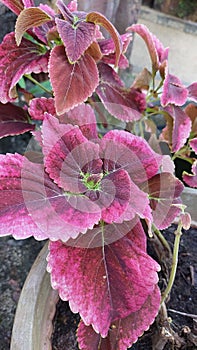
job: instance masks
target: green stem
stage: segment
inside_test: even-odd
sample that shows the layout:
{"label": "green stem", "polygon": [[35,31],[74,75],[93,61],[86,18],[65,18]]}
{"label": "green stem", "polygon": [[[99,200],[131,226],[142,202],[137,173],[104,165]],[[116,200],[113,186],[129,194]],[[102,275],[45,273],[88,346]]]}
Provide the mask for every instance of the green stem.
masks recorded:
{"label": "green stem", "polygon": [[53,96],[53,95],[52,91],[51,91],[46,88],[35,79],[30,75],[28,74],[23,75],[32,82],[38,86],[47,93]]}
{"label": "green stem", "polygon": [[160,231],[161,230],[158,230],[156,226],[153,224],[152,227],[154,232],[157,236],[162,244],[167,250],[169,253],[170,255],[171,253],[171,249],[167,241]]}
{"label": "green stem", "polygon": [[165,301],[171,290],[175,279],[177,268],[178,260],[178,256],[180,240],[182,233],[182,223],[179,223],[178,226],[177,230],[174,232],[175,236],[174,246],[173,251],[172,262],[172,266],[170,276],[167,287],[166,288],[162,296],[161,303],[161,304]]}

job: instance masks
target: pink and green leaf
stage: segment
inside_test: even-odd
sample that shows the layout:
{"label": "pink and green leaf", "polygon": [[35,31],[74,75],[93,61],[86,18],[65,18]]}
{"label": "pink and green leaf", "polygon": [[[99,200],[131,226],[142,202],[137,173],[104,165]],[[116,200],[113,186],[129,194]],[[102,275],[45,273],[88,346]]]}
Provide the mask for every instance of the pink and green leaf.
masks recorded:
{"label": "pink and green leaf", "polygon": [[131,121],[139,120],[141,118],[142,114],[146,107],[145,95],[139,91],[133,88],[126,88],[121,81],[117,73],[109,66],[103,63],[98,64],[100,76],[100,83],[96,90],[96,92],[103,103],[106,109],[113,115],[117,118],[126,122]]}
{"label": "pink and green leaf", "polygon": [[60,242],[52,242],[50,245],[50,252],[48,258],[48,270],[51,274],[51,282],[53,287],[59,291],[60,297],[64,300],[69,300],[70,307],[73,312],[79,312],[83,320],[86,325],[92,325],[95,331],[101,334],[102,337],[106,337],[112,322],[128,316],[132,313],[138,311],[153,292],[157,283],[158,279],[156,272],[159,268],[158,264],[147,255],[132,239],[137,235],[139,240],[144,240],[144,233],[141,225],[138,223],[128,235],[117,241],[109,245],[104,245],[105,237],[103,230],[103,246],[91,249],[85,248],[79,248],[72,246],[65,245]]}
{"label": "pink and green leaf", "polygon": [[54,91],[55,99],[55,103],[57,114],[60,115],[68,111],[74,107],[84,102],[88,97],[92,95],[99,83],[98,70],[95,62],[93,58],[87,54],[83,55],[75,64],[70,64],[66,56],[64,46],[57,46],[52,50],[49,62],[49,71],[51,83]]}
{"label": "pink and green leaf", "polygon": [[88,198],[72,195],[71,198],[51,180],[45,171],[43,165],[30,162],[27,158],[17,155],[8,155],[0,155],[0,236],[11,234],[17,239],[21,239],[33,236],[39,240],[47,239],[67,241],[71,237],[75,238],[80,232],[85,233],[88,228],[92,229],[94,225],[98,223],[101,215],[98,206],[94,205]]}
{"label": "pink and green leaf", "polygon": [[35,125],[29,123],[28,116],[27,112],[22,108],[17,106],[10,103],[4,104],[0,103],[0,123],[1,127],[0,132],[0,138],[12,135],[16,135],[25,133],[25,132],[34,130],[35,126]]}
{"label": "pink and green leaf", "polygon": [[100,335],[95,332],[91,326],[87,326],[81,321],[78,328],[77,333],[78,342],[81,350],[125,350],[137,341],[138,337],[142,335],[144,331],[146,331],[153,322],[158,312],[160,305],[160,290],[156,285],[154,291],[148,297],[145,302],[139,310],[131,314],[125,318],[117,320],[111,325],[110,329],[106,338],[102,338]]}
{"label": "pink and green leaf", "polygon": [[21,43],[20,47],[17,46],[14,37],[14,33],[10,33],[5,36],[3,41],[0,46],[0,101],[3,103],[10,102],[15,100],[17,96],[16,85],[20,79],[24,74],[47,72],[48,70],[48,61],[49,53],[45,50],[39,45],[35,43],[24,38]]}
{"label": "pink and green leaf", "polygon": [[69,191],[73,193],[84,193],[85,189],[83,183],[83,178],[79,177],[81,173],[90,173],[96,174],[101,172],[102,162],[99,158],[99,145],[87,140],[80,130],[78,126],[74,126],[67,124],[59,124],[58,119],[49,115],[46,115],[42,128],[43,146],[43,151],[45,158],[45,163],[46,169],[52,179],[61,187],[66,191]]}

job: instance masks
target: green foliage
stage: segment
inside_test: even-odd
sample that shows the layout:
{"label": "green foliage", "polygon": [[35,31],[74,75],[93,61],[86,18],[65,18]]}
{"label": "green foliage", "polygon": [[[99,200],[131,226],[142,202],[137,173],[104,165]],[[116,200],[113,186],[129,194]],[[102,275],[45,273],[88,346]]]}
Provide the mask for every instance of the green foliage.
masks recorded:
{"label": "green foliage", "polygon": [[183,18],[191,14],[196,10],[197,6],[197,0],[180,0],[178,4],[177,10],[176,11],[176,15],[181,18]]}

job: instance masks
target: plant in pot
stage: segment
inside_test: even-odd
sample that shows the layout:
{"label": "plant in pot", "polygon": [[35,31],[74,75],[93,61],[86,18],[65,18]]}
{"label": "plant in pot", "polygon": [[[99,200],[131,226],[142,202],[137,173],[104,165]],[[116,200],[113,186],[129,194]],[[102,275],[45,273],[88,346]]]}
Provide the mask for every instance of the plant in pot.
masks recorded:
{"label": "plant in pot", "polygon": [[[49,252],[47,258],[47,269],[51,277],[51,284],[63,300],[68,300],[72,312],[80,314],[81,319],[77,332],[79,348],[85,350],[127,350],[153,322],[159,311],[165,310],[165,300],[170,292],[175,277],[179,242],[183,228],[188,229],[190,225],[190,216],[179,198],[185,186],[174,174],[174,158],[181,157],[192,163],[192,174],[183,174],[184,182],[195,188],[197,184],[195,153],[197,149],[195,113],[196,107],[194,103],[184,106],[188,99],[197,102],[197,82],[185,87],[177,77],[168,72],[168,51],[145,26],[137,24],[128,28],[126,34],[120,35],[107,18],[98,12],[77,11],[77,1],[72,1],[66,6],[62,0],[57,1],[55,10],[42,4],[37,7],[30,1],[3,0],[5,4],[18,16],[14,33],[7,34],[0,46],[0,101],[1,137],[31,131],[38,145],[36,152],[29,148],[24,155],[10,154],[0,156],[0,236],[11,235],[18,240],[32,236],[39,240],[49,240]],[[158,286],[159,264],[147,253],[146,244],[148,237],[154,237],[170,256],[170,248],[160,230],[167,228],[178,216],[178,221],[172,258],[172,266],[167,287],[162,292]],[[134,32],[140,34],[147,45],[152,63],[152,73],[145,68],[130,86],[125,86],[118,73],[129,65],[125,54]],[[165,122],[165,127],[159,134],[155,116]],[[104,38],[101,27],[107,30],[111,38]],[[163,154],[161,144],[167,146],[168,154]]]}

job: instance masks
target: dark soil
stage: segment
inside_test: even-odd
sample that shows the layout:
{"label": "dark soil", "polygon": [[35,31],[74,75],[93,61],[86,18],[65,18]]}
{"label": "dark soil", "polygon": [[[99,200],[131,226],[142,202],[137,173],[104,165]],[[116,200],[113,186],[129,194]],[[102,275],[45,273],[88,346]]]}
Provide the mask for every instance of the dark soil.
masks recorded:
{"label": "dark soil", "polygon": [[0,239],[0,350],[10,350],[10,342],[13,322],[17,304],[23,284],[30,269],[35,259],[43,245],[43,242],[36,241],[32,238],[25,240],[21,240],[17,241],[10,237],[4,237]]}
{"label": "dark soil", "polygon": [[[161,319],[158,317],[156,321],[150,328],[131,348],[133,350],[156,350],[197,349],[197,254],[197,229],[192,229],[184,233],[182,237],[180,247],[178,268],[175,282],[169,299],[166,306],[167,307],[168,319]],[[53,346],[53,350],[78,350],[78,348],[75,334],[79,320],[79,315],[73,315],[69,308],[68,303],[60,300],[58,304],[54,321]],[[164,235],[172,247],[173,246],[175,226],[172,226]],[[161,289],[165,288],[166,280],[166,274],[160,272],[160,285]],[[152,249],[149,246],[150,254],[159,261]]]}

